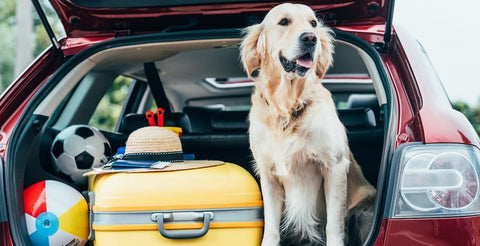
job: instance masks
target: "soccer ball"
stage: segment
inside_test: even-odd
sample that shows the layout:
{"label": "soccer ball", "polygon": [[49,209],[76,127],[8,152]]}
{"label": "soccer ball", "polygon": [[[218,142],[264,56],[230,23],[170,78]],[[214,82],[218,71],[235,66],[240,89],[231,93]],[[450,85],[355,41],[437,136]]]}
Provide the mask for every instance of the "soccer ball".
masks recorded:
{"label": "soccer ball", "polygon": [[87,178],[82,175],[93,167],[99,167],[106,163],[107,159],[111,154],[111,148],[109,143],[102,133],[95,128],[87,125],[72,125],[61,131],[56,137],[53,142],[51,150],[51,154],[56,170],[70,177],[75,184],[87,184]]}

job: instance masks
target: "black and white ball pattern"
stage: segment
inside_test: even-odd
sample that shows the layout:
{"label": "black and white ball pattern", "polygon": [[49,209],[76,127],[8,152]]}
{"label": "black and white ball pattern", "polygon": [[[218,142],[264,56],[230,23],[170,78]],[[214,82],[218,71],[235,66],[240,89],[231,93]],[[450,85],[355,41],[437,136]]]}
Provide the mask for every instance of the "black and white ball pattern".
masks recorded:
{"label": "black and white ball pattern", "polygon": [[54,162],[54,165],[58,171],[70,177],[75,184],[87,184],[87,177],[83,177],[82,175],[93,167],[99,167],[106,163],[107,159],[111,154],[111,148],[109,142],[100,131],[93,127],[86,125],[72,125],[61,131],[56,137],[53,142],[51,150],[51,155]]}

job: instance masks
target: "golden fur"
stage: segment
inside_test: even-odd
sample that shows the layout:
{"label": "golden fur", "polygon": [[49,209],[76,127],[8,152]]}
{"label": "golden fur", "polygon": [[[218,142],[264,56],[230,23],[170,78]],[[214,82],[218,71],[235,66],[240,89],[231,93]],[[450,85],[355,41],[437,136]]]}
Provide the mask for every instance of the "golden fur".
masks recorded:
{"label": "golden fur", "polygon": [[[282,4],[269,11],[262,23],[245,28],[245,36],[241,45],[241,60],[246,71],[250,76],[254,70],[258,70],[258,77],[254,78],[255,83],[250,114],[250,143],[255,162],[255,167],[260,179],[264,203],[264,215],[265,221],[263,245],[278,245],[280,241],[280,229],[284,228],[294,232],[301,238],[316,242],[324,242],[324,229],[327,245],[344,245],[344,219],[347,209],[354,206],[365,197],[374,194],[375,190],[365,179],[350,151],[344,127],[339,119],[330,92],[321,84],[321,79],[331,64],[333,49],[331,31],[317,20],[313,11],[308,6],[297,4]],[[281,225],[282,214],[284,223]]]}

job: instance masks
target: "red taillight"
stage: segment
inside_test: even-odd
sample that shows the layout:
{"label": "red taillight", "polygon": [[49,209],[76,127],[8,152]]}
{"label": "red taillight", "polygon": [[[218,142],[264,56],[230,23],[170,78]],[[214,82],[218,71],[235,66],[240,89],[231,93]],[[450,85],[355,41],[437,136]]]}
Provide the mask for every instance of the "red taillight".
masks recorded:
{"label": "red taillight", "polygon": [[397,218],[426,217],[441,217],[458,216],[468,214],[476,213],[480,214],[479,188],[480,152],[476,147],[472,146],[456,144],[431,144],[427,145],[419,144],[409,144],[399,149],[399,155],[393,165],[399,164],[398,170],[394,171],[395,185],[391,216]]}
{"label": "red taillight", "polygon": [[432,162],[430,169],[433,170],[450,170],[455,171],[458,176],[459,181],[457,186],[450,189],[435,189],[430,192],[430,196],[434,202],[443,208],[448,209],[459,209],[466,208],[472,204],[478,198],[478,186],[479,184],[477,172],[473,164],[466,156],[453,152],[449,152],[438,155]]}

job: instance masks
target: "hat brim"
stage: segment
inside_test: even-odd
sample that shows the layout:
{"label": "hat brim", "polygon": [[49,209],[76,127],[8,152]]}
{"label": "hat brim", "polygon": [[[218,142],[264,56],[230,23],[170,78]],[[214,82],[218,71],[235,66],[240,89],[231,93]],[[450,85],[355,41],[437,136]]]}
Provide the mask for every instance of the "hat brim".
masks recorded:
{"label": "hat brim", "polygon": [[[188,160],[181,162],[175,162],[169,163],[166,167],[162,168],[151,168],[136,164],[127,165],[123,164],[116,167],[113,164],[113,168],[109,169],[99,168],[95,168],[92,170],[87,172],[82,176],[87,176],[107,173],[128,172],[162,172],[177,171],[204,168],[221,165],[225,163],[223,161],[211,160]],[[155,162],[150,162],[146,165],[152,165]]]}

